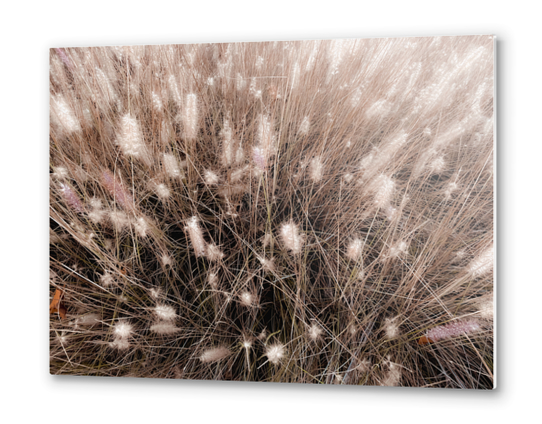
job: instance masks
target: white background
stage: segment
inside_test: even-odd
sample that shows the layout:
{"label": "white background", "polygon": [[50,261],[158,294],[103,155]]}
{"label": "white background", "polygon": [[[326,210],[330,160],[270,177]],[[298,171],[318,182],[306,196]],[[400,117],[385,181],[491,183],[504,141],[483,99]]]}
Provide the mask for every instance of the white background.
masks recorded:
{"label": "white background", "polygon": [[[2,422],[79,423],[124,421],[143,422],[363,422],[492,422],[511,419],[536,422],[541,416],[540,364],[541,254],[541,193],[542,67],[538,12],[535,1],[412,0],[359,2],[333,1],[245,1],[167,2],[156,0],[146,2],[101,0],[82,2],[72,1],[6,2],[2,5],[0,85],[1,218],[0,291],[2,302],[2,330],[0,373],[3,393],[0,404]],[[498,170],[498,262],[499,288],[498,389],[490,392],[310,386],[271,384],[53,377],[48,374],[48,52],[50,47],[211,42],[470,34],[497,34],[499,59]]]}

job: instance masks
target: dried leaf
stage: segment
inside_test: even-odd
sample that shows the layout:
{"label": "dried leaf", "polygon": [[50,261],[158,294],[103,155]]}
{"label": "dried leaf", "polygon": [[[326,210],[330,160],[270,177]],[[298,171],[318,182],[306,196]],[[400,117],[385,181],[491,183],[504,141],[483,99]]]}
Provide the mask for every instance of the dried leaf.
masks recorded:
{"label": "dried leaf", "polygon": [[53,299],[50,305],[50,312],[51,314],[56,313],[58,313],[61,319],[65,319],[67,311],[66,307],[62,304],[63,291],[59,289],[56,289]]}

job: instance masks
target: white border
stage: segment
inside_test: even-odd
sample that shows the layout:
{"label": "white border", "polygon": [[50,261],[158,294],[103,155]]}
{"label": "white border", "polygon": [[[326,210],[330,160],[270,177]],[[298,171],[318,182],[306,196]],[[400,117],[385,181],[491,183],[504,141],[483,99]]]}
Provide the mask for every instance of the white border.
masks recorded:
{"label": "white border", "polygon": [[[97,0],[90,2],[59,1],[12,3],[4,8],[2,31],[1,101],[2,205],[2,320],[4,327],[1,354],[4,395],[1,412],[6,422],[173,422],[339,422],[352,421],[417,422],[493,422],[539,415],[539,308],[542,286],[539,273],[541,230],[540,162],[542,145],[540,133],[541,58],[538,40],[539,17],[535,2],[517,0],[502,7],[494,1],[457,0],[450,2],[415,0],[364,2],[297,2],[280,0],[260,3],[249,1],[166,2],[161,0],[146,2]],[[491,392],[310,386],[269,384],[53,377],[48,375],[47,289],[48,217],[47,168],[48,146],[48,48],[60,46],[148,44],[443,35],[496,34],[499,57],[498,172],[499,245],[497,259],[499,275],[499,388]]]}

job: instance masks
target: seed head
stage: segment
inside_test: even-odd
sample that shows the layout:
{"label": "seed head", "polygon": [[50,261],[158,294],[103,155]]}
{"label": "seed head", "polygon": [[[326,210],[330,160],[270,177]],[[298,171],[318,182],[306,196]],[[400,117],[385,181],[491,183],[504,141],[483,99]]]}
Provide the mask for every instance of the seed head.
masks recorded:
{"label": "seed head", "polygon": [[283,223],[281,227],[280,234],[283,243],[286,248],[292,252],[292,254],[296,254],[301,253],[304,242],[304,235],[300,235],[298,227],[294,222],[290,222],[288,223]]}
{"label": "seed head", "polygon": [[210,363],[218,361],[230,355],[230,350],[225,347],[217,347],[219,348],[214,348],[207,350],[200,356],[200,360],[204,363]]}
{"label": "seed head", "polygon": [[280,363],[281,360],[284,359],[286,353],[285,346],[280,343],[276,343],[267,347],[265,355],[268,357],[269,362],[270,362],[276,365],[276,364]]}

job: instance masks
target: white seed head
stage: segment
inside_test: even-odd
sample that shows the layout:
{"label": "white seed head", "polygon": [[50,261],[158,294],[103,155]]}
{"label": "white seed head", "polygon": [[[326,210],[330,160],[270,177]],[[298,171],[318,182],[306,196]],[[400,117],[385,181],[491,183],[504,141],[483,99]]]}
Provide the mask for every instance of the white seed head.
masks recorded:
{"label": "white seed head", "polygon": [[284,246],[294,254],[301,253],[304,242],[304,235],[299,234],[299,230],[297,225],[292,222],[287,223],[283,223],[280,230],[280,235]]}
{"label": "white seed head", "polygon": [[195,138],[199,130],[198,125],[198,115],[197,96],[194,94],[188,94],[186,97],[185,106],[182,113],[182,120],[184,128],[186,138],[191,139]]}
{"label": "white seed head", "polygon": [[152,94],[152,103],[155,110],[159,112],[162,111],[163,107],[163,104],[161,99],[159,95],[153,91]]}
{"label": "white seed head", "polygon": [[198,217],[194,216],[189,219],[185,228],[188,232],[194,249],[195,255],[199,257],[205,255],[206,248],[206,244],[204,240],[202,231],[198,223]]}
{"label": "white seed head", "polygon": [[154,324],[150,327],[150,331],[162,335],[173,334],[181,330],[180,328],[176,327],[173,323],[166,321],[161,321],[159,322]]}
{"label": "white seed head", "polygon": [[109,212],[109,218],[111,222],[117,231],[120,232],[128,228],[130,224],[130,221],[127,215],[123,212],[119,210],[113,210]]}
{"label": "white seed head", "polygon": [[173,154],[164,153],[162,161],[165,170],[168,175],[172,178],[183,178],[184,176],[180,168],[176,158]]}
{"label": "white seed head", "polygon": [[400,333],[399,329],[399,325],[397,323],[397,318],[399,317],[396,317],[392,319],[386,318],[384,326],[385,333],[387,338],[390,339],[396,338],[399,334]]}
{"label": "white seed head", "polygon": [[129,348],[130,346],[130,342],[125,338],[115,338],[114,341],[109,344],[111,346],[109,347],[115,348],[119,350],[125,350]]}
{"label": "white seed head", "polygon": [[276,365],[276,364],[280,363],[281,360],[284,359],[286,352],[285,346],[284,345],[279,343],[274,344],[267,347],[265,355],[268,357],[269,362],[270,362]]}
{"label": "white seed head", "polygon": [[366,116],[369,118],[373,118],[375,117],[380,118],[384,117],[390,112],[391,108],[391,104],[384,99],[381,99],[372,104],[370,108],[366,111]]}
{"label": "white seed head", "polygon": [[204,363],[210,363],[218,361],[230,355],[230,350],[225,347],[217,347],[219,348],[214,348],[207,350],[200,356],[200,360]]}
{"label": "white seed head", "polygon": [[320,182],[322,180],[323,176],[323,169],[324,167],[322,161],[320,157],[316,157],[310,162],[309,171],[310,178],[316,183]]}
{"label": "white seed head", "polygon": [[157,195],[160,199],[164,200],[169,198],[171,194],[170,190],[165,184],[161,183],[155,186],[155,191]]}
{"label": "white seed head", "polygon": [[400,366],[388,360],[387,365],[389,369],[387,373],[381,383],[382,386],[387,386],[391,387],[399,385],[402,377],[402,371]]}
{"label": "white seed head", "polygon": [[389,256],[391,258],[395,258],[400,256],[406,253],[408,249],[408,245],[409,244],[404,241],[399,241],[394,245],[390,248],[388,257]]}
{"label": "white seed head", "polygon": [[236,170],[231,173],[231,182],[234,183],[239,182],[243,177],[247,175],[249,170],[249,166],[245,164],[245,166]]}
{"label": "white seed head", "polygon": [[149,230],[149,226],[148,221],[144,217],[140,217],[135,221],[134,226],[136,233],[141,237],[146,237],[147,235],[147,231]]}
{"label": "white seed head", "polygon": [[212,243],[211,243],[207,245],[206,250],[206,257],[211,261],[218,261],[224,258],[224,254],[218,246]]}
{"label": "white seed head", "polygon": [[307,135],[310,129],[310,121],[308,116],[304,118],[299,128],[299,133],[302,135]]}
{"label": "white seed head", "polygon": [[428,166],[428,168],[431,174],[436,175],[442,173],[443,170],[444,172],[445,167],[445,163],[444,158],[441,156],[433,160]]}
{"label": "white seed head", "polygon": [[385,175],[380,175],[375,181],[374,189],[375,195],[374,202],[376,206],[380,208],[384,208],[388,206],[393,196],[395,189],[395,182],[389,177]]}
{"label": "white seed head", "polygon": [[493,262],[494,250],[493,245],[487,249],[483,252],[470,263],[468,267],[468,271],[472,276],[477,277],[481,277],[488,273],[492,271],[493,267]]}
{"label": "white seed head", "polygon": [[150,291],[150,296],[155,300],[160,298],[162,294],[162,292],[160,288],[151,288]]}
{"label": "white seed head", "polygon": [[478,306],[479,306],[479,313],[481,318],[489,320],[493,320],[494,316],[494,303],[492,298],[488,298],[490,299],[485,299],[480,302]]}
{"label": "white seed head", "polygon": [[106,210],[102,210],[95,208],[88,212],[88,216],[91,221],[95,224],[98,224],[102,222],[106,218],[107,214]]}
{"label": "white seed head", "polygon": [[206,184],[211,185],[216,185],[218,184],[220,180],[218,175],[212,171],[210,170],[205,170],[204,175],[204,179]]}
{"label": "white seed head", "polygon": [[84,326],[88,326],[89,327],[94,325],[98,323],[100,319],[100,315],[93,313],[89,314],[88,314],[78,317],[75,321],[76,325]]}
{"label": "white seed head", "polygon": [[65,167],[59,166],[60,167],[56,167],[54,172],[52,175],[59,180],[63,180],[69,178],[69,174],[67,169]]}
{"label": "white seed head", "polygon": [[353,261],[358,261],[361,257],[364,244],[362,240],[358,238],[357,238],[353,240],[352,240],[348,246],[347,253],[347,257]]}
{"label": "white seed head", "polygon": [[263,269],[269,272],[271,272],[275,271],[275,269],[274,258],[269,259],[269,260],[262,257],[260,257],[259,260],[262,265]]}
{"label": "white seed head", "polygon": [[216,272],[209,272],[208,279],[208,281],[211,287],[215,290],[218,288],[218,276]]}
{"label": "white seed head", "polygon": [[163,266],[172,266],[173,264],[173,259],[170,255],[164,254],[160,257],[160,261],[161,260]]}
{"label": "white seed head", "polygon": [[164,320],[171,321],[176,319],[177,315],[174,308],[170,306],[166,305],[157,305],[157,306],[153,308],[153,310],[156,315],[159,319]]}
{"label": "white seed head", "polygon": [[81,130],[81,126],[79,121],[71,108],[66,100],[63,96],[55,96],[51,98],[52,121],[56,123],[64,131],[68,133],[72,133]]}
{"label": "white seed head", "polygon": [[100,280],[104,287],[108,287],[115,284],[116,282],[116,280],[111,273],[107,272],[100,277]]}
{"label": "white seed head", "polygon": [[310,338],[314,341],[318,340],[321,336],[323,332],[323,331],[320,326],[319,326],[316,324],[312,324],[309,329],[308,332]]}
{"label": "white seed head", "polygon": [[241,303],[245,306],[250,307],[254,305],[255,299],[254,295],[247,291],[241,293],[240,298]]}
{"label": "white seed head", "polygon": [[133,332],[133,327],[130,323],[123,321],[118,321],[115,325],[113,333],[114,333],[116,337],[125,339],[129,337],[130,337]]}
{"label": "white seed head", "polygon": [[148,155],[146,147],[144,143],[142,133],[138,122],[135,118],[128,114],[123,116],[120,122],[116,143],[118,144],[125,155],[129,156],[148,162]]}
{"label": "white seed head", "polygon": [[223,128],[221,132],[222,140],[222,162],[224,166],[229,166],[233,163],[234,155],[234,144],[232,128],[228,119],[224,119],[224,124]]}

